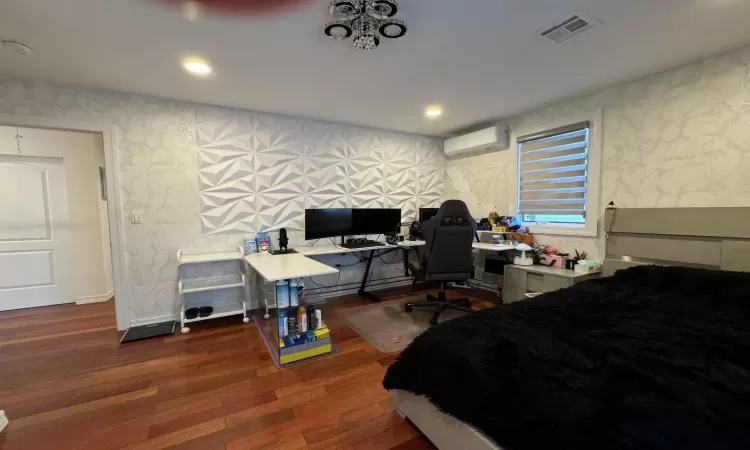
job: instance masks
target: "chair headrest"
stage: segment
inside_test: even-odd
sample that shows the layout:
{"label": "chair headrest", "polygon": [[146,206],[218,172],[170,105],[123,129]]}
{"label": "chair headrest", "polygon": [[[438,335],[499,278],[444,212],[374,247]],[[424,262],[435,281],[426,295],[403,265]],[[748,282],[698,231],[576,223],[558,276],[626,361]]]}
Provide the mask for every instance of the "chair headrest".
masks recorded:
{"label": "chair headrest", "polygon": [[471,226],[474,221],[470,214],[468,208],[464,202],[460,200],[446,200],[441,206],[436,216],[439,226],[443,227],[452,226]]}
{"label": "chair headrest", "polygon": [[438,217],[451,216],[457,217],[461,217],[468,221],[472,217],[466,205],[463,201],[459,200],[446,200],[441,206],[437,215]]}
{"label": "chair headrest", "polygon": [[470,224],[464,217],[460,216],[445,216],[441,218],[440,226],[469,226]]}

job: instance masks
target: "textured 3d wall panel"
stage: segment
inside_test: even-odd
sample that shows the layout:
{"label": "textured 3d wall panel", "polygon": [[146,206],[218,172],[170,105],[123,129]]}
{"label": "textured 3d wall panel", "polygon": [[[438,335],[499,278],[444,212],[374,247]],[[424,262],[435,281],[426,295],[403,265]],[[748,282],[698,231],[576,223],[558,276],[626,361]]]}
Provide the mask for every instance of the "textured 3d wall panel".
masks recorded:
{"label": "textured 3d wall panel", "polygon": [[254,232],[285,227],[291,230],[304,230],[304,208],[347,207],[401,207],[404,220],[413,220],[419,207],[439,205],[443,194],[444,158],[436,140],[394,133],[259,114],[240,121],[229,118],[197,118],[197,137],[202,228],[204,234],[239,232]]}

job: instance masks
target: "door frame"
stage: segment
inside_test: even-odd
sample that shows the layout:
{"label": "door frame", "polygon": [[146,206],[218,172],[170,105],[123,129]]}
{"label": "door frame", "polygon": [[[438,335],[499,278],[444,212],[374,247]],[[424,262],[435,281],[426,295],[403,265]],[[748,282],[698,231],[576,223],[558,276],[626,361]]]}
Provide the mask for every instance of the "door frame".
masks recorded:
{"label": "door frame", "polygon": [[130,326],[130,301],[132,297],[131,285],[127,268],[126,247],[123,214],[123,207],[120,193],[119,160],[119,149],[116,128],[112,125],[104,122],[73,120],[62,118],[49,118],[36,116],[13,114],[0,114],[0,125],[95,133],[101,133],[103,141],[108,198],[107,206],[110,237],[115,304],[117,329],[124,330]]}

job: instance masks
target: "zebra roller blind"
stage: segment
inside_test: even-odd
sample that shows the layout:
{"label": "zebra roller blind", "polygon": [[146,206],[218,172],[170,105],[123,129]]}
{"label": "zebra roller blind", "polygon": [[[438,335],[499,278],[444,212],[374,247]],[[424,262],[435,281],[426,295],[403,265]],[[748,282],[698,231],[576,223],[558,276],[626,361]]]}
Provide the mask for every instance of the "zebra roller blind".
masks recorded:
{"label": "zebra roller blind", "polygon": [[524,136],[518,139],[519,182],[518,187],[518,213],[524,222],[585,224],[589,157],[589,122],[583,122],[533,135]]}

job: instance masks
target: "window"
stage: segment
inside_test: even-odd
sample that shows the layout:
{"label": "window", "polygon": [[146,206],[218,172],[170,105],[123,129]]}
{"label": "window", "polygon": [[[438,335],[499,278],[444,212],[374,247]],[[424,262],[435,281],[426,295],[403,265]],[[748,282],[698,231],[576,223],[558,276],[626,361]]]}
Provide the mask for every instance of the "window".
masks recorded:
{"label": "window", "polygon": [[592,119],[533,133],[529,133],[516,138],[518,162],[517,214],[523,223],[531,228],[532,232],[543,234],[560,234],[590,236],[595,236],[598,217],[599,176],[599,149],[594,138],[595,128]]}

